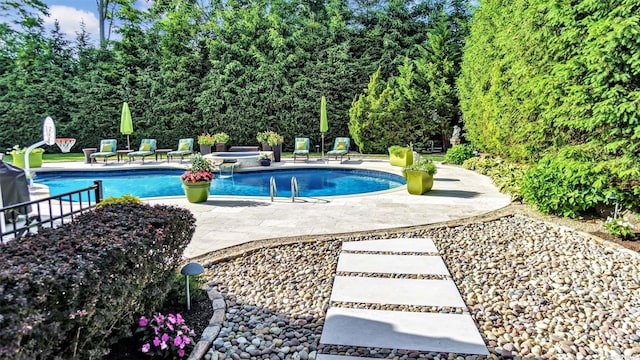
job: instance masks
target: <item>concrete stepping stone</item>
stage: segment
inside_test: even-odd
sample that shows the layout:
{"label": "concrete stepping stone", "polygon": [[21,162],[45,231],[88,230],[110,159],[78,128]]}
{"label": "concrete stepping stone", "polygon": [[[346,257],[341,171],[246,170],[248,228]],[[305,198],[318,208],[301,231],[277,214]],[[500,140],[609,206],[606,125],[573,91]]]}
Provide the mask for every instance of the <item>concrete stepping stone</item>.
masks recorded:
{"label": "concrete stepping stone", "polygon": [[355,277],[335,276],[331,297],[331,301],[383,304],[429,306],[466,307],[464,302],[454,282],[450,280],[431,280]]}
{"label": "concrete stepping stone", "polygon": [[358,254],[346,253],[341,253],[338,260],[337,271],[348,272],[381,273],[404,274],[450,275],[446,266],[441,257],[437,256],[405,255]]}
{"label": "concrete stepping stone", "polygon": [[425,351],[449,352],[454,353],[488,355],[488,351],[470,315],[462,314],[448,314],[426,313],[338,308],[328,308],[320,343],[325,344],[330,344],[363,347],[371,347]]}
{"label": "concrete stepping stone", "polygon": [[343,242],[342,247],[342,251],[359,251],[382,252],[418,252],[433,253],[438,251],[432,239],[426,238],[398,238],[394,239],[387,239],[373,240],[359,241]]}

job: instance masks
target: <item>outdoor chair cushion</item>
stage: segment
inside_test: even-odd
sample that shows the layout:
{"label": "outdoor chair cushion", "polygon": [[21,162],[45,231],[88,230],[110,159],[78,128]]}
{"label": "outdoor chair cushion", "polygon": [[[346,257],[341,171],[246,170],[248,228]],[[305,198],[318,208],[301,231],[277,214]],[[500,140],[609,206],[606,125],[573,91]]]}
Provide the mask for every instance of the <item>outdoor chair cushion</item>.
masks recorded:
{"label": "outdoor chair cushion", "polygon": [[307,142],[305,141],[297,141],[296,144],[296,151],[302,151],[307,150]]}
{"label": "outdoor chair cushion", "polygon": [[140,149],[140,151],[150,151],[151,147],[151,144],[149,143],[143,143],[145,144],[141,144]]}
{"label": "outdoor chair cushion", "polygon": [[190,149],[190,145],[188,141],[181,141],[179,145],[178,151],[189,151]]}
{"label": "outdoor chair cushion", "polygon": [[341,151],[346,150],[346,141],[339,141],[337,144],[336,149],[334,150]]}
{"label": "outdoor chair cushion", "polygon": [[101,145],[100,152],[104,153],[108,153],[113,151],[111,143],[104,143]]}

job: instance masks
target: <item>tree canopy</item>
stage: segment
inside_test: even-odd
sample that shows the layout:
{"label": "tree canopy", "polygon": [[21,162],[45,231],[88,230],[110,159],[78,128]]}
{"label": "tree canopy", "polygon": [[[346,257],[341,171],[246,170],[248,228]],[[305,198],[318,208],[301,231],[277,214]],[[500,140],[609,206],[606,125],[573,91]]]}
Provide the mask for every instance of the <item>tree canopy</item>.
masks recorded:
{"label": "tree canopy", "polygon": [[[45,31],[40,20],[47,9],[40,1],[24,0],[16,2],[2,2],[0,10],[20,8],[26,20],[23,27],[0,25],[4,40],[0,44],[0,140],[1,146],[24,145],[38,140],[41,121],[46,116],[54,117],[60,136],[77,138],[76,149],[96,146],[101,138],[126,139],[119,132],[119,115],[123,101],[129,102],[134,122],[133,145],[141,138],[156,138],[161,147],[174,147],[180,137],[194,137],[203,132],[227,132],[231,137],[230,144],[255,144],[257,132],[272,130],[284,135],[285,147],[292,147],[294,137],[305,136],[317,143],[320,139],[319,118],[321,96],[326,96],[329,127],[328,138],[349,135],[349,110],[354,99],[366,89],[370,76],[379,69],[382,80],[399,76],[406,57],[419,73],[425,72],[424,64],[434,61],[423,56],[443,56],[424,50],[447,45],[437,36],[443,31],[455,32],[465,26],[459,15],[468,13],[466,1],[448,0],[407,2],[399,0],[377,2],[340,0],[154,1],[150,9],[140,10],[129,0],[95,1],[101,17],[100,46],[93,46],[91,36],[82,30],[72,42],[65,41],[58,30]],[[458,31],[457,38],[447,37],[460,49],[464,35]],[[110,31],[118,32],[117,41],[109,37]],[[455,76],[442,71],[436,77]],[[454,80],[446,79],[449,92]],[[416,92],[420,80],[411,89]],[[397,140],[407,142],[411,137]]]}

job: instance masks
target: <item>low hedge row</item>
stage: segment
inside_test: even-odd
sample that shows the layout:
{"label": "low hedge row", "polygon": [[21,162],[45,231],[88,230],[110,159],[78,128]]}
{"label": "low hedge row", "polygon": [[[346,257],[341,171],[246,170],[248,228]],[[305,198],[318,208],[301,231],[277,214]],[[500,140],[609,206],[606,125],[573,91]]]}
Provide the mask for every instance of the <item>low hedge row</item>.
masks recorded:
{"label": "low hedge row", "polygon": [[584,214],[596,212],[597,207],[608,202],[608,197],[614,195],[623,209],[630,209],[636,212],[640,205],[640,161],[636,158],[620,155],[595,144],[582,144],[562,148],[557,154],[544,156],[522,179],[522,191],[525,202],[535,205],[540,212],[574,218]]}
{"label": "low hedge row", "polygon": [[108,347],[119,339],[130,334],[131,328],[139,315],[153,313],[164,299],[183,253],[195,230],[195,219],[189,211],[175,207],[134,204],[111,204],[80,216],[72,223],[39,232],[1,246],[0,253],[0,358],[6,359],[82,359],[99,358],[108,352]]}

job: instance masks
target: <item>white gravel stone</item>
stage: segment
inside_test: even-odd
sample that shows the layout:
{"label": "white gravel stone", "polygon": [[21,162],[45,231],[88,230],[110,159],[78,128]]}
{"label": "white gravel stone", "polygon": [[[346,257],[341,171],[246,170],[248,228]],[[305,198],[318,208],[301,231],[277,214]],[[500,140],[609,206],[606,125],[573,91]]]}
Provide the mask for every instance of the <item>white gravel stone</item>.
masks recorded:
{"label": "white gravel stone", "polygon": [[[520,216],[513,216],[494,221],[456,227],[406,231],[385,237],[432,237],[492,354],[488,358],[512,357],[517,358],[626,358],[640,356],[640,258],[638,254],[596,241],[577,232]],[[471,359],[483,358],[459,354],[420,353],[399,349],[373,349],[330,346],[319,343],[341,245],[341,241],[327,241],[265,248],[211,266],[208,275],[227,302],[227,317],[213,346],[227,358],[243,358],[243,351],[231,343],[255,346],[258,355],[250,354],[252,359],[280,359],[278,353],[289,359],[315,359],[318,353],[382,358]],[[345,237],[345,241],[367,240],[381,238],[365,235]],[[385,304],[376,306],[383,309],[396,309]]]}

